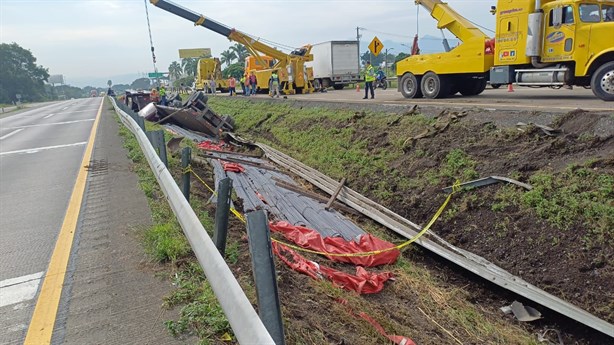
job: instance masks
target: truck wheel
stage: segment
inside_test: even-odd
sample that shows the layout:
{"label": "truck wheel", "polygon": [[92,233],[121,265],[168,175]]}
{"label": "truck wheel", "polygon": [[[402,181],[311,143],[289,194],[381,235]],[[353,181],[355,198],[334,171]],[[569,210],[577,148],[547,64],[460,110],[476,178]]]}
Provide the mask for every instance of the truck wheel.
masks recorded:
{"label": "truck wheel", "polygon": [[614,61],[604,64],[596,70],[592,77],[591,82],[591,88],[596,96],[601,99],[605,101],[614,101]]}
{"label": "truck wheel", "polygon": [[321,83],[319,79],[314,79],[314,81],[312,83],[313,86],[316,91],[320,91],[321,87],[322,87]]}
{"label": "truck wheel", "polygon": [[333,84],[334,91],[335,90],[341,90],[343,89],[345,85],[341,84]]}
{"label": "truck wheel", "polygon": [[420,85],[420,81],[418,77],[411,73],[406,73],[401,79],[400,91],[405,98],[422,98],[423,96]]}
{"label": "truck wheel", "polygon": [[444,77],[440,76],[433,72],[427,72],[422,78],[421,84],[421,88],[423,95],[427,98],[433,99],[438,98],[444,98],[449,95],[451,86]]}

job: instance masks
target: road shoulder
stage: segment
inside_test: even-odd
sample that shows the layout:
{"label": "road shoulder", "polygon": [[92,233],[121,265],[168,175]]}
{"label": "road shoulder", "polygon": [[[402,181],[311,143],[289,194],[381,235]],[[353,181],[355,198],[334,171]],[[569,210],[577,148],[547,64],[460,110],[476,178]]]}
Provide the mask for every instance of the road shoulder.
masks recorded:
{"label": "road shoulder", "polygon": [[168,334],[163,322],[172,317],[173,312],[165,310],[161,307],[163,297],[171,288],[170,283],[155,276],[156,270],[144,253],[139,237],[145,227],[151,225],[151,215],[146,198],[138,186],[138,178],[130,169],[131,165],[118,132],[118,124],[109,104],[105,102],[92,158],[86,191],[66,281],[52,343],[79,344],[175,344],[180,342]]}

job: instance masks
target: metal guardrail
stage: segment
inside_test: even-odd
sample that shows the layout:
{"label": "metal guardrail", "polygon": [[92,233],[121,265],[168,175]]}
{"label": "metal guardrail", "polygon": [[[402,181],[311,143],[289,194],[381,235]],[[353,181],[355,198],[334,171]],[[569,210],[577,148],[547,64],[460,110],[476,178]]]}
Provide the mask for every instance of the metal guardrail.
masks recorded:
{"label": "metal guardrail", "polygon": [[134,119],[117,105],[115,99],[109,97],[122,122],[135,136],[160,186],[180,224],[231,326],[240,344],[275,344],[275,343],[237,281],[189,204],[184,197],[172,176],[156,153],[145,134]]}

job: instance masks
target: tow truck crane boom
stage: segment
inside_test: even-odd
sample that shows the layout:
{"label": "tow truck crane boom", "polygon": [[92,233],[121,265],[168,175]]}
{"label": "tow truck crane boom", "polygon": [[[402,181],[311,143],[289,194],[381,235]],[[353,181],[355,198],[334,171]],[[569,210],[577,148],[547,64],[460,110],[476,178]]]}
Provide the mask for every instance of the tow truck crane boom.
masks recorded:
{"label": "tow truck crane boom", "polygon": [[464,42],[465,41],[472,38],[487,39],[488,36],[466,19],[451,8],[448,4],[438,0],[416,0],[415,3],[424,7],[430,12],[432,17],[438,21],[437,25],[438,29],[446,29],[456,36],[460,40]]}
{"label": "tow truck crane boom", "polygon": [[226,37],[230,40],[237,42],[245,46],[253,57],[255,58],[260,66],[268,66],[260,53],[273,58],[278,62],[269,70],[259,71],[265,73],[257,79],[263,78],[271,73],[273,69],[279,70],[284,93],[295,93],[295,88],[304,92],[313,92],[313,87],[309,79],[313,80],[312,71],[308,71],[304,63],[313,60],[313,56],[310,53],[311,46],[307,45],[288,54],[281,51],[259,41],[244,33],[227,26],[193,11],[185,8],[170,1],[162,0],[149,0],[153,5],[185,19],[191,22],[196,26],[201,26]]}

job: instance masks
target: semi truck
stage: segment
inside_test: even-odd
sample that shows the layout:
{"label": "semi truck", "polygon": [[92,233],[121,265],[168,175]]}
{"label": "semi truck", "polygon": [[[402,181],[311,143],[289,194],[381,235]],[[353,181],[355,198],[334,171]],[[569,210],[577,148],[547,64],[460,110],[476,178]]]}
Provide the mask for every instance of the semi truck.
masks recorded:
{"label": "semi truck", "polygon": [[314,87],[317,90],[324,88],[332,87],[337,90],[342,89],[345,85],[361,81],[360,74],[360,70],[358,41],[328,41],[312,45],[311,53],[313,56],[313,61],[307,63],[307,66],[313,67]]}
{"label": "semi truck", "polygon": [[459,93],[466,96],[481,94],[489,81],[492,85],[514,84],[519,86],[542,87],[581,86],[591,88],[595,96],[605,101],[614,101],[614,41],[611,36],[614,31],[614,0],[499,0],[496,6],[492,6],[490,12],[496,16],[496,29],[494,38],[489,37],[445,3],[439,0],[415,0],[416,4],[425,7],[438,22],[438,29],[447,29],[461,41],[460,45],[443,53],[411,56],[397,63],[398,90],[407,98],[442,98]]}
{"label": "semi truck", "polygon": [[[246,60],[246,75],[252,72],[256,75],[258,90],[269,90],[268,81],[273,71],[277,71],[280,81],[280,91],[285,94],[310,93],[314,90],[312,83],[313,79],[313,70],[304,64],[313,60],[313,56],[310,52],[312,47],[308,45],[295,49],[288,54],[272,47],[249,35],[192,11],[167,0],[149,0],[153,5],[192,22],[196,26],[201,26],[226,37],[230,40],[244,45],[250,53],[252,59]],[[276,60],[271,68],[270,61]]]}

